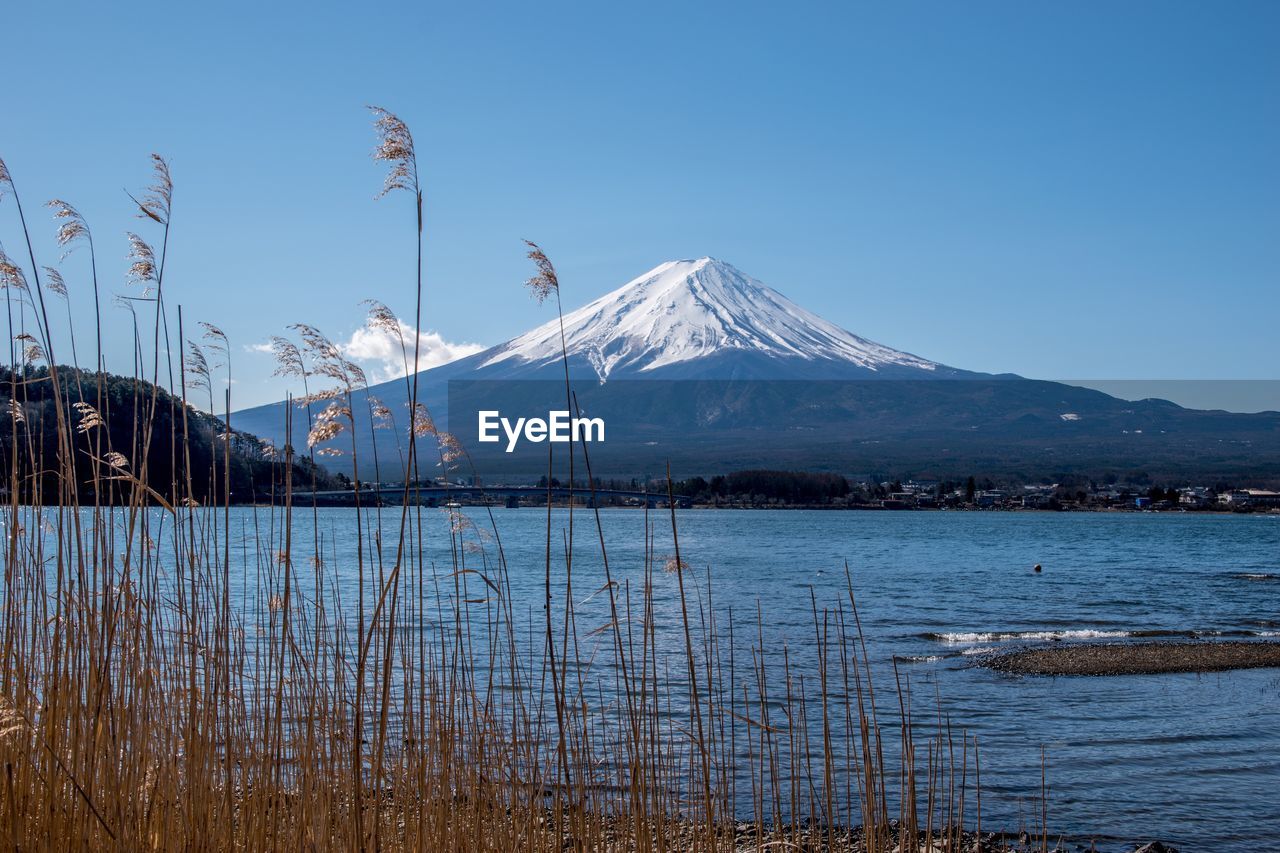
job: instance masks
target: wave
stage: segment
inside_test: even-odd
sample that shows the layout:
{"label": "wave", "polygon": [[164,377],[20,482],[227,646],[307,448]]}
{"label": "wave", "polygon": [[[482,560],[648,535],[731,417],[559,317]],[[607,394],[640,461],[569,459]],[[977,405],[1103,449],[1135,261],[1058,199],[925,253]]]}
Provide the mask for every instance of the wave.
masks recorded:
{"label": "wave", "polygon": [[[1048,630],[923,633],[921,638],[950,645],[968,645],[997,642],[1024,641],[1049,641],[1145,638],[1253,637],[1277,636],[1280,632],[1233,629],[1181,630],[1157,629],[1110,630],[1104,629],[1070,629],[1066,630]],[[963,650],[961,654],[980,654],[995,648],[974,648]]]}
{"label": "wave", "polygon": [[1135,636],[1134,632],[1126,631],[1086,629],[1066,630],[1002,631],[928,633],[922,634],[923,638],[949,644],[967,644],[997,642],[1016,640],[1047,640],[1119,638]]}
{"label": "wave", "polygon": [[895,660],[905,663],[931,663],[940,661],[952,655],[908,655],[906,656],[896,656]]}
{"label": "wave", "polygon": [[1267,572],[1240,572],[1234,574],[1233,577],[1240,580],[1253,581],[1257,582],[1276,581],[1280,580],[1280,574]]}

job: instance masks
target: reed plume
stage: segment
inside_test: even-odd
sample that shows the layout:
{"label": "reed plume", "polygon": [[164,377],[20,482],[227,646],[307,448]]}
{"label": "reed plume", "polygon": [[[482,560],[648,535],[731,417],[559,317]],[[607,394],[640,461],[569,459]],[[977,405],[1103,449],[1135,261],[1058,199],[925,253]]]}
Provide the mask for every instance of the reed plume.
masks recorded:
{"label": "reed plume", "polygon": [[68,292],[65,281],[60,271],[55,268],[46,266],[44,268],[46,275],[46,285],[48,289],[56,295],[65,298],[68,296]]}
{"label": "reed plume", "polygon": [[47,207],[53,209],[53,218],[59,223],[55,237],[57,245],[64,250],[62,257],[64,261],[79,244],[91,242],[91,233],[85,220],[81,213],[68,202],[58,199],[54,199],[46,203]]}
{"label": "reed plume", "polygon": [[[90,273],[94,302],[97,351],[95,366],[100,375],[97,388],[99,405],[104,405],[101,375],[105,368],[103,359],[102,340],[101,306],[97,273],[97,263],[92,234],[87,222],[79,210],[69,203],[60,199],[53,199],[46,204],[53,212],[53,218],[58,225],[55,236],[56,243],[63,251],[59,262],[65,261],[77,247],[83,244],[88,245],[90,260]],[[75,336],[73,328],[71,336],[74,359]],[[68,322],[71,323],[70,306],[68,302]]]}
{"label": "reed plume", "polygon": [[156,262],[155,252],[149,243],[135,233],[128,231],[127,236],[130,248],[128,258],[130,265],[128,269],[128,277],[131,283],[143,285],[149,290],[145,295],[149,295],[150,285],[157,281],[158,273]]}
{"label": "reed plume", "polygon": [[383,189],[376,197],[380,198],[396,190],[406,190],[415,194],[419,193],[417,162],[412,135],[406,123],[390,111],[378,106],[367,107],[375,116],[374,126],[379,142],[372,155],[373,160],[389,164],[390,168],[385,179]]}
{"label": "reed plume", "polygon": [[542,303],[553,293],[559,298],[559,280],[553,264],[542,249],[535,242],[524,240],[528,248],[527,257],[534,262],[537,272],[534,276],[527,279],[525,283],[538,303]]}
{"label": "reed plume", "polygon": [[163,226],[169,226],[174,186],[168,162],[160,155],[153,152],[151,156],[153,171],[153,182],[146,190],[140,200],[131,194],[130,195],[138,209],[138,216],[148,218]]}
{"label": "reed plume", "polygon": [[5,253],[2,247],[0,247],[0,287],[19,291],[25,295],[29,292],[25,275],[20,267],[11,260]]}

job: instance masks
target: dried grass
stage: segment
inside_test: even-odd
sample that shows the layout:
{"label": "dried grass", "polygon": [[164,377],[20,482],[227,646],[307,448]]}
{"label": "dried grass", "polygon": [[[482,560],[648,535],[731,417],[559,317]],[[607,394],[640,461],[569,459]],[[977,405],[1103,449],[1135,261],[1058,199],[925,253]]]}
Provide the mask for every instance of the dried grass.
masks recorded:
{"label": "dried grass", "polygon": [[[910,722],[882,725],[850,583],[847,601],[813,602],[814,645],[805,649],[821,685],[792,673],[793,651],[767,643],[762,614],[748,643],[732,615],[713,608],[713,584],[680,557],[676,512],[663,522],[676,548],[669,559],[646,547],[639,588],[615,578],[598,510],[590,522],[603,571],[587,587],[607,597],[608,621],[578,630],[571,508],[564,554],[552,553],[558,527],[548,506],[540,641],[530,640],[497,528],[450,511],[446,533],[422,517],[417,439],[446,471],[466,461],[454,437],[437,432],[411,378],[401,507],[362,506],[353,403],[366,378],[319,329],[298,323],[300,343],[274,338],[279,374],[303,381],[285,432],[303,434],[312,452],[339,451],[330,444],[348,432],[356,483],[354,562],[341,562],[311,506],[295,505],[291,444],[269,453],[280,469],[274,501],[254,512],[244,547],[233,534],[227,484],[231,442],[206,471],[186,464],[174,482],[150,482],[147,463],[158,403],[112,412],[107,400],[57,408],[55,424],[30,422],[16,377],[0,420],[8,461],[0,652],[0,832],[15,848],[273,850],[814,850],[972,850],[975,836],[960,829],[977,796],[977,742],[946,727],[918,744]],[[159,383],[170,323],[161,298],[164,261],[144,238],[130,233],[129,278],[155,289],[155,329],[135,333],[135,375]],[[376,159],[391,166],[381,194],[407,189],[416,196],[421,253],[421,196],[412,136],[397,116],[375,107]],[[230,342],[220,328],[204,323],[204,345],[179,346],[175,394],[202,387],[215,407],[207,349],[222,358],[230,380]],[[136,205],[167,245],[174,186],[165,160],[155,156],[155,182]],[[81,505],[71,458],[74,437],[95,442],[94,504]],[[659,584],[665,570],[673,575],[679,603],[674,648],[659,627]],[[560,282],[546,253],[530,242],[535,297],[559,296]],[[55,200],[59,246],[92,242],[77,210]],[[100,437],[112,418],[132,419],[141,438],[135,447],[103,447]],[[439,573],[424,560],[426,539],[449,536],[453,563]],[[34,458],[31,430],[53,428],[61,435],[59,458]],[[30,301],[22,267],[0,254],[0,277]],[[39,491],[36,469],[60,471],[55,494]],[[48,322],[41,322],[24,349],[48,349]],[[183,447],[187,421],[185,406],[167,421]],[[375,302],[372,320],[400,329],[394,314]],[[593,483],[585,446],[568,456],[569,483],[579,457]],[[356,599],[344,598],[338,576],[357,579]],[[393,424],[395,413],[369,400],[375,418]],[[12,193],[11,175],[0,160],[0,186]],[[910,720],[909,696],[900,688],[901,718]],[[317,376],[334,384],[313,392],[306,383]],[[421,317],[421,261],[415,295]]]}

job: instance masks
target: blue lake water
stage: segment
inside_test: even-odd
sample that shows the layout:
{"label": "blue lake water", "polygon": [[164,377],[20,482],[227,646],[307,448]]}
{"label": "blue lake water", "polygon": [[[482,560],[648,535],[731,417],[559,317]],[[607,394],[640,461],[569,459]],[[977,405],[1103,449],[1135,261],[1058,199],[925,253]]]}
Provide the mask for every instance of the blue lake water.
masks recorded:
{"label": "blue lake water", "polygon": [[[984,650],[1044,642],[1124,641],[1136,635],[1266,637],[1280,636],[1280,516],[943,512],[685,511],[677,512],[681,555],[701,583],[710,570],[717,613],[732,609],[741,636],[755,642],[757,602],[763,608],[765,647],[780,654],[784,641],[800,672],[814,653],[813,597],[820,608],[847,599],[844,566],[848,562],[871,658],[891,685],[893,659],[923,705],[923,724],[936,720],[938,699],[953,724],[981,740],[984,826],[1015,828],[1040,790],[1041,748],[1048,759],[1049,829],[1085,844],[1096,834],[1100,850],[1121,850],[1127,842],[1159,838],[1193,850],[1258,850],[1257,839],[1280,839],[1280,670],[1266,669],[1199,675],[1045,678],[1006,675],[973,665]],[[537,614],[542,602],[547,513],[527,508],[494,510],[518,613]],[[644,575],[646,516],[641,510],[608,510],[601,514],[614,577],[638,590]],[[574,579],[582,633],[603,617],[603,597],[588,600],[604,581],[591,513],[578,509],[575,518]],[[354,512],[323,508],[318,526],[334,565],[350,565],[354,546]],[[451,562],[441,511],[425,510],[429,528],[442,531],[427,546],[427,559],[445,569]],[[656,573],[657,619],[676,625],[675,580]],[[648,515],[655,554],[672,552],[669,516],[659,510]],[[266,510],[233,509],[233,527],[250,536]],[[568,513],[556,509],[552,521],[555,560],[562,561]],[[295,543],[310,541],[310,511],[295,514]],[[354,578],[338,577],[346,601],[354,601]],[[463,509],[481,527],[489,525],[485,509]],[[384,510],[383,530],[392,530],[400,510]]]}
{"label": "blue lake water", "polygon": [[[761,599],[771,627],[798,650],[813,638],[810,586],[822,602],[844,590],[843,562],[849,562],[872,658],[908,657],[917,696],[938,692],[953,723],[977,734],[982,744],[985,808],[1016,814],[1018,796],[1034,796],[1039,787],[1039,748],[1045,747],[1048,763],[1050,828],[1067,833],[1096,833],[1114,840],[1158,837],[1196,849],[1256,849],[1256,838],[1280,838],[1280,669],[1240,671],[1222,674],[1065,678],[1015,677],[973,666],[971,652],[1057,636],[1061,642],[1153,632],[1278,636],[1280,632],[1280,517],[1130,514],[812,512],[692,511],[679,514],[681,553],[692,565],[711,565],[720,608],[730,603],[750,613]],[[639,526],[638,518],[617,513],[607,520],[617,539]]]}

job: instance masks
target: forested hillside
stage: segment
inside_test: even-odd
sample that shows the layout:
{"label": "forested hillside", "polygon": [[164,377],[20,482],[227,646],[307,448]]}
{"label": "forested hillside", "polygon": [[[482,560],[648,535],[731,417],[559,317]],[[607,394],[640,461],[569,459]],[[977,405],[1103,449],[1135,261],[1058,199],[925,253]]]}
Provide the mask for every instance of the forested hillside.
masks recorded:
{"label": "forested hillside", "polygon": [[[284,490],[287,448],[277,448],[248,433],[232,429],[229,435],[222,419],[199,410],[147,381],[62,367],[56,370],[64,427],[60,430],[59,410],[49,369],[41,367],[16,371],[0,367],[0,460],[4,467],[6,492],[16,487],[22,502],[55,503],[69,480],[59,480],[59,471],[71,466],[80,503],[128,501],[137,478],[148,482],[147,502],[222,501],[229,496],[231,503],[254,502]],[[314,464],[303,452],[291,460],[295,488],[311,488],[313,481],[321,488],[338,488],[342,483]],[[305,424],[297,426],[298,444],[305,446]]]}

